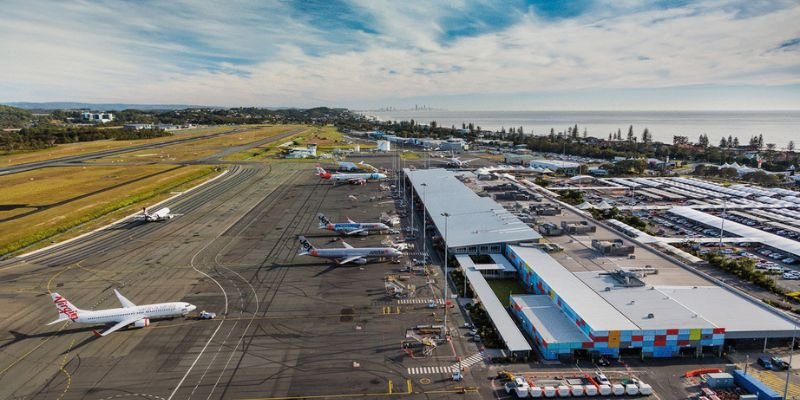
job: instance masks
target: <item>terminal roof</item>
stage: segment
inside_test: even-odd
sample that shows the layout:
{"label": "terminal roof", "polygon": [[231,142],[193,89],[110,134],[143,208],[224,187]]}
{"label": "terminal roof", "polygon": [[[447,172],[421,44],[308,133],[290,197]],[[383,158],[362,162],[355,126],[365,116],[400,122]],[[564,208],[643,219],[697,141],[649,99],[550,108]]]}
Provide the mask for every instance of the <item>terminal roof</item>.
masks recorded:
{"label": "terminal roof", "polygon": [[[444,169],[411,170],[404,169],[417,194],[421,198],[438,231],[443,235],[449,248],[483,245],[487,244],[528,241],[538,241],[542,236],[489,197],[481,197],[456,178],[455,172]],[[443,213],[449,213],[446,230]]]}

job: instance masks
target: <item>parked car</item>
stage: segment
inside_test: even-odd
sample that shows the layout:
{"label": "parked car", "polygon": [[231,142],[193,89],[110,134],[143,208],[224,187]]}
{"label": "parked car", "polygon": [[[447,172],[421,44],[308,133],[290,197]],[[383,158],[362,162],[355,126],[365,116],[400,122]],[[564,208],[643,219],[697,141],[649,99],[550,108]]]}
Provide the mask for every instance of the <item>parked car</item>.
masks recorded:
{"label": "parked car", "polygon": [[611,384],[609,380],[606,375],[600,372],[595,372],[594,378],[597,383],[601,385],[606,384],[604,385],[609,385]]}
{"label": "parked car", "polygon": [[785,361],[776,357],[771,357],[770,360],[772,367],[773,370],[784,370],[788,369],[790,365]]}
{"label": "parked car", "polygon": [[758,365],[767,370],[772,370],[773,368],[770,358],[770,357],[766,356],[762,356],[757,359],[757,361]]}

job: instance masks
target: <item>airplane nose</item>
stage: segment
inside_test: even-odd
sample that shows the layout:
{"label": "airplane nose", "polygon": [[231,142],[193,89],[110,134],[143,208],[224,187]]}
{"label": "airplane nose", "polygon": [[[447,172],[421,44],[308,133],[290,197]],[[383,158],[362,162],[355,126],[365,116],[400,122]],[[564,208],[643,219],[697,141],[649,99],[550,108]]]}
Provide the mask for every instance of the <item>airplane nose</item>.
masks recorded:
{"label": "airplane nose", "polygon": [[186,307],[187,312],[191,312],[197,309],[198,308],[194,305],[190,304]]}

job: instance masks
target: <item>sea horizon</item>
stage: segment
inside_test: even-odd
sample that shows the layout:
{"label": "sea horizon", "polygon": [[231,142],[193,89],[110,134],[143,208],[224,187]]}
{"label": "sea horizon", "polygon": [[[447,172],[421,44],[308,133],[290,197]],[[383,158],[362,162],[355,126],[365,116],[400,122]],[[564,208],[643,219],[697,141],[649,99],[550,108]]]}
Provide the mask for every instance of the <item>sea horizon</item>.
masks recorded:
{"label": "sea horizon", "polygon": [[462,111],[433,109],[429,110],[365,111],[359,113],[386,121],[413,120],[425,124],[435,121],[441,126],[461,128],[462,123],[471,123],[484,129],[493,130],[523,127],[524,133],[540,136],[549,134],[551,127],[557,133],[577,124],[581,136],[586,128],[588,136],[603,138],[620,129],[626,138],[629,126],[633,126],[635,135],[639,138],[646,127],[653,136],[653,140],[671,144],[674,136],[687,136],[691,142],[696,142],[701,134],[708,135],[710,143],[716,145],[724,137],[738,137],[740,143],[747,143],[751,136],[764,135],[764,143],[773,143],[780,149],[786,148],[789,141],[800,139],[800,110],[716,110],[612,111],[608,110],[580,111],[567,110],[557,111]]}

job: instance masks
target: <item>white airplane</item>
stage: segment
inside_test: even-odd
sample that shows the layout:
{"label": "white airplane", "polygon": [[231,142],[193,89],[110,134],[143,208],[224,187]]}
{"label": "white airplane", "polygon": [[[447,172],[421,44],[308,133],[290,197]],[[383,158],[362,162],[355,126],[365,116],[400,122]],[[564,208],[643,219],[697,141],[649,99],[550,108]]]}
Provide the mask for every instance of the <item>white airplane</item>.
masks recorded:
{"label": "white airplane", "polygon": [[114,289],[114,292],[122,306],[121,308],[98,310],[83,310],[76,307],[65,298],[56,293],[50,294],[59,313],[59,318],[46,325],[51,325],[63,322],[91,324],[114,324],[101,333],[95,331],[95,336],[105,336],[127,326],[138,328],[149,326],[151,319],[165,319],[183,316],[197,308],[193,304],[182,302],[157,303],[137,306]]}
{"label": "white airplane", "polygon": [[331,259],[339,265],[350,263],[361,264],[366,264],[369,258],[388,258],[401,256],[402,252],[394,248],[390,247],[362,248],[356,248],[342,241],[344,248],[330,249],[319,249],[313,246],[304,236],[300,236],[301,250],[297,255],[308,255],[313,257],[326,258]]}
{"label": "white airplane", "polygon": [[331,223],[324,214],[320,213],[318,215],[320,229],[325,229],[346,235],[358,235],[365,236],[372,232],[379,232],[400,233],[382,222],[372,223],[358,223],[348,218],[348,223]]}
{"label": "white airplane", "polygon": [[339,170],[346,171],[355,171],[360,169],[358,165],[352,162],[338,161]]}
{"label": "white airplane", "polygon": [[371,165],[366,163],[362,160],[357,164],[355,164],[359,169],[364,171],[371,172],[379,172],[379,169]]}
{"label": "white airplane", "polygon": [[148,213],[147,209],[143,208],[141,214],[135,216],[133,220],[148,222],[155,222],[166,221],[180,215],[181,214],[170,214],[170,208],[164,207],[152,214]]}
{"label": "white airplane", "polygon": [[386,179],[386,174],[374,172],[372,173],[331,173],[318,166],[316,169],[316,175],[323,179],[332,181],[335,183],[364,184],[368,181],[373,180],[379,180]]}
{"label": "white airplane", "polygon": [[435,160],[433,161],[442,162],[446,162],[448,166],[449,166],[457,168],[461,168],[465,167],[468,163],[473,161],[478,160],[478,158],[466,160],[462,160],[458,157],[452,156],[452,157],[445,160]]}

